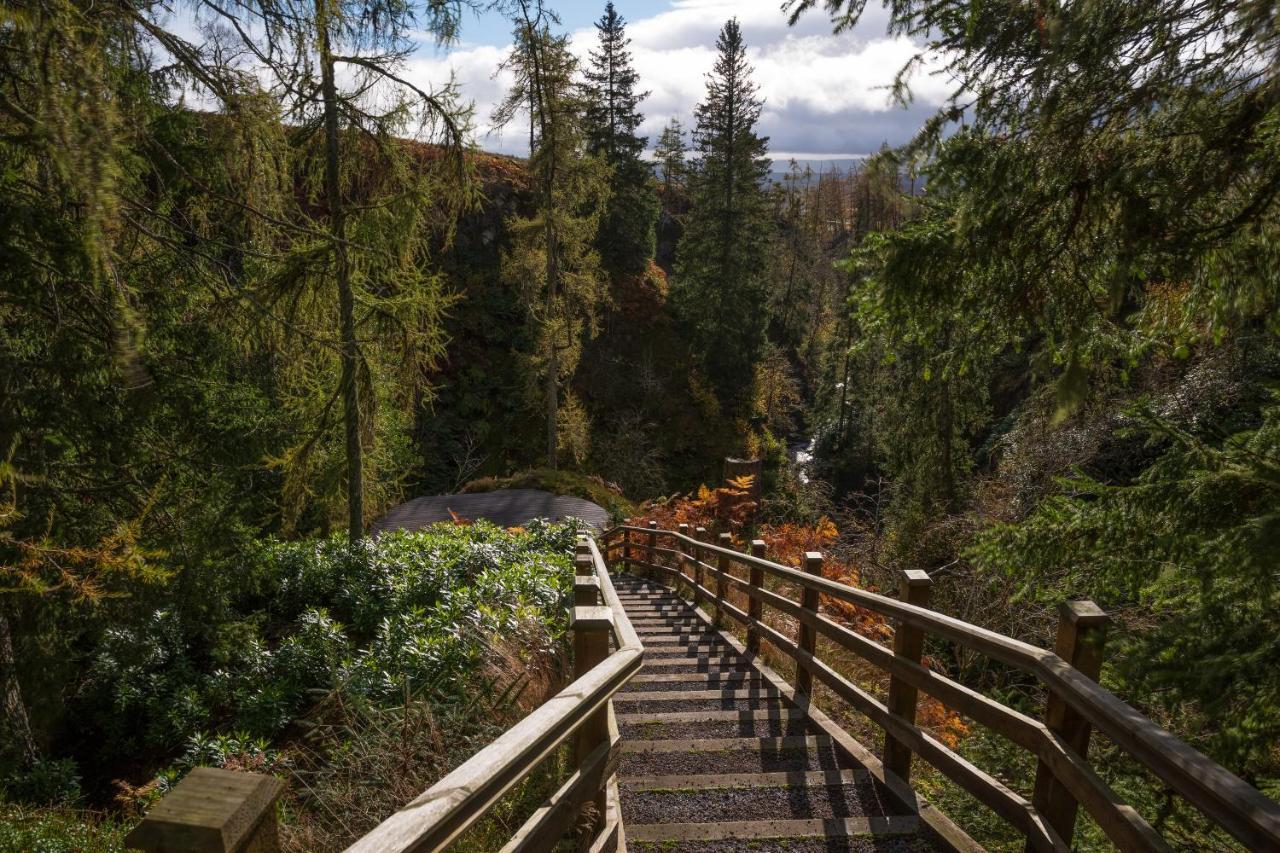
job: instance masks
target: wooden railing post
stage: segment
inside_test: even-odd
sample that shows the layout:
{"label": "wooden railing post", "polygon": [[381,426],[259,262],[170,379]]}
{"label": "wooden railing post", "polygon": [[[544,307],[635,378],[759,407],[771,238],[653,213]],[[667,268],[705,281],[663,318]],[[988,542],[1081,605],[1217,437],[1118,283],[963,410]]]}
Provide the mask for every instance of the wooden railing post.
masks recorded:
{"label": "wooden railing post", "polygon": [[[814,655],[816,651],[816,630],[812,626],[800,621],[798,630],[797,645],[801,651]],[[817,552],[805,552],[802,569],[808,574],[822,577],[823,554]],[[797,659],[796,678],[797,689],[807,695],[812,695],[812,672]],[[802,606],[806,612],[816,615],[820,607],[820,595],[818,590],[805,586],[802,593]]]}
{"label": "wooden railing post", "polygon": [[[685,577],[685,568],[688,561],[687,554],[691,553],[694,549],[683,542],[678,542],[676,550],[681,557],[677,557],[677,572],[681,579]],[[683,523],[678,525],[678,532],[684,536],[689,536],[689,525]]]}
{"label": "wooden railing post", "polygon": [[180,850],[196,853],[273,853],[280,849],[275,804],[285,785],[281,781],[269,776],[199,766],[194,769],[154,806],[143,821],[129,833],[124,842],[127,849],[158,853]]}
{"label": "wooden railing post", "polygon": [[[918,690],[891,674],[886,702],[889,712],[914,726],[917,714]],[[920,628],[900,622],[895,628],[893,650],[896,657],[918,664],[922,661],[925,634]],[[883,765],[905,782],[909,782],[912,762],[912,751],[886,730],[883,753]],[[900,600],[917,606],[928,607],[932,582],[927,572],[918,570],[904,571],[900,583]]]}
{"label": "wooden railing post", "polygon": [[[730,572],[731,560],[729,556],[720,554],[717,561],[717,570],[722,574],[717,579],[716,591],[718,600],[716,607],[715,625],[718,629],[723,626],[724,618],[723,604],[725,603],[727,594],[727,582],[723,577]],[[732,533],[723,532],[718,535],[718,546],[727,549],[732,548]]]}
{"label": "wooden railing post", "polygon": [[[750,597],[748,601],[748,613],[750,621],[747,630],[747,649],[752,654],[759,654],[760,632],[755,626],[762,621],[763,609],[763,603],[758,597]],[[753,565],[749,570],[749,583],[752,590],[763,588],[764,574],[763,569]],[[750,551],[752,556],[763,559],[766,551],[766,543],[762,540],[756,539],[751,542]]]}
{"label": "wooden railing post", "polygon": [[[1105,612],[1092,601],[1066,601],[1059,608],[1059,622],[1055,648],[1056,654],[1081,673],[1094,681],[1098,680],[1103,663],[1106,632],[1110,619]],[[1054,828],[1068,846],[1072,842],[1079,804],[1069,791],[1058,781],[1049,767],[1041,761],[1038,766],[1032,802],[1037,812]],[[1059,696],[1051,691],[1046,702],[1045,725],[1060,736],[1067,746],[1083,759],[1087,756],[1091,730],[1091,724]]]}
{"label": "wooden railing post", "polygon": [[[609,654],[609,642],[613,622],[611,608],[604,606],[576,606],[573,611],[574,673],[575,680],[580,679],[592,669],[605,661]],[[609,740],[609,703],[605,703],[581,724],[576,733],[574,744],[574,759],[576,767],[581,767],[596,748]],[[594,799],[598,814],[604,816],[606,787],[602,779],[602,784]]]}
{"label": "wooden railing post", "polygon": [[[701,548],[694,547],[694,556],[693,574],[694,580],[693,600],[695,608],[703,605],[701,589],[704,580],[701,565],[706,553]],[[696,528],[695,537],[699,542],[708,542],[708,534],[705,527],[700,526]]]}
{"label": "wooden railing post", "polygon": [[[648,527],[650,531],[647,536],[649,550],[648,561],[651,565],[655,566],[659,565],[658,555],[656,550],[657,546],[657,535],[655,531],[658,527],[658,522],[651,519],[648,523]],[[660,573],[655,570],[650,570],[650,576],[652,580],[661,582]]]}

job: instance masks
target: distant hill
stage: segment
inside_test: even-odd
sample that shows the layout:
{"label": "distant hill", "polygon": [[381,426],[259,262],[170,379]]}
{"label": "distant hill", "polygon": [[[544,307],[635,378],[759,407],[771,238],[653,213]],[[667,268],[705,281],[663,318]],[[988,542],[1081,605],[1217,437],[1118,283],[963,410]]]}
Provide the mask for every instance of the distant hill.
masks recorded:
{"label": "distant hill", "polygon": [[[847,172],[861,163],[866,157],[844,157],[827,159],[797,159],[796,163],[802,171],[807,166],[813,171],[815,181],[821,173],[834,171]],[[790,159],[774,159],[769,175],[771,183],[782,183],[784,177],[790,169]]]}

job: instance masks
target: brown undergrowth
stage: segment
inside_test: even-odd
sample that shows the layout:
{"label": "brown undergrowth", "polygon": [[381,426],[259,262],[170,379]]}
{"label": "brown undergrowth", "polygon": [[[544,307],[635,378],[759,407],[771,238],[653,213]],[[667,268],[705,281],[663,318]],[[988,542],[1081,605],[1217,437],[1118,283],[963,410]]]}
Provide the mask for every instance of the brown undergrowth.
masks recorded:
{"label": "brown undergrowth", "polygon": [[[805,552],[816,551],[824,554],[822,573],[827,578],[856,588],[864,585],[863,573],[857,564],[839,556],[847,552],[834,548],[841,533],[831,518],[823,517],[813,524],[787,523],[751,525],[756,506],[749,477],[712,490],[704,486],[689,496],[645,504],[630,522],[644,527],[652,520],[662,529],[673,530],[686,523],[692,531],[704,526],[712,540],[725,531],[731,535],[733,548],[746,552],[753,537],[765,541],[767,559],[789,566],[801,566]],[[883,615],[823,595],[820,610],[835,621],[882,645],[892,646],[893,627]],[[819,643],[819,655],[824,662],[866,691],[884,701],[888,680],[882,671],[861,658],[825,641]],[[921,696],[917,722],[949,746],[954,747],[969,734],[969,727],[960,716],[932,697]],[[763,621],[785,636],[795,637],[799,626],[793,618],[765,606]],[[785,655],[764,642],[764,658],[781,672],[794,674],[794,663]],[[798,586],[766,575],[766,587],[797,602],[801,598]],[[746,595],[730,589],[727,600],[739,609],[746,610]],[[746,567],[731,566],[731,574],[746,579]],[[726,627],[744,636],[745,632],[732,620],[726,620]],[[937,669],[935,662],[926,657],[924,665]]]}
{"label": "brown undergrowth", "polygon": [[[565,648],[546,652],[547,644],[539,642],[522,643],[518,634],[492,650],[466,701],[442,701],[439,695],[407,695],[401,704],[389,707],[360,703],[336,693],[323,700],[301,728],[306,731],[287,749],[290,783],[283,807],[280,844],[286,852],[341,850],[422,793],[561,689],[571,670]],[[466,833],[451,849],[478,853],[499,848],[553,789],[565,772],[565,755],[555,755],[492,809],[482,821]],[[531,658],[526,649],[545,649]]]}

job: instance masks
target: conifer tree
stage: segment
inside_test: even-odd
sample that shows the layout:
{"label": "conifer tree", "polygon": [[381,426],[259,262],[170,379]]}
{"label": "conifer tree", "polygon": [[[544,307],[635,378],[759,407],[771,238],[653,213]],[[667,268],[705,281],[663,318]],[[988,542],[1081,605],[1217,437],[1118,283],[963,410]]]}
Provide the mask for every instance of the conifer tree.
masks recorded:
{"label": "conifer tree", "polygon": [[664,196],[670,196],[675,187],[684,185],[687,178],[687,161],[688,150],[685,140],[684,130],[678,118],[672,117],[660,136],[654,150],[655,159],[661,170],[663,191]]}
{"label": "conifer tree", "polygon": [[566,36],[552,34],[550,26],[557,18],[537,1],[517,0],[515,43],[505,66],[514,73],[515,84],[494,115],[495,124],[502,126],[528,105],[534,130],[530,169],[537,183],[537,211],[531,216],[513,216],[509,222],[513,246],[502,256],[503,279],[521,289],[535,341],[531,375],[541,374],[546,427],[546,465],[558,468],[560,419],[581,410],[570,397],[561,405],[561,386],[575,371],[583,339],[596,334],[597,308],[604,297],[599,257],[594,247],[601,207],[608,196],[604,161],[585,152],[585,101],[576,80],[577,66]]}
{"label": "conifer tree", "polygon": [[706,99],[696,108],[695,157],[690,176],[691,207],[678,253],[676,285],[672,293],[678,315],[686,325],[690,340],[723,404],[732,411],[748,400],[754,364],[763,344],[767,315],[767,271],[771,229],[769,202],[764,185],[768,173],[767,140],[754,132],[762,107],[747,61],[741,31],[736,18],[726,22],[716,42],[720,54],[709,77]]}
{"label": "conifer tree", "polygon": [[612,171],[609,182],[611,196],[603,215],[596,243],[606,268],[617,274],[640,274],[654,253],[658,202],[650,182],[651,170],[640,158],[647,140],[636,133],[642,119],[637,106],[649,93],[636,91],[638,76],[633,67],[624,21],[610,1],[596,25],[599,41],[598,49],[591,51],[589,64],[585,71],[587,99],[586,108],[586,136],[589,151],[603,158]]}

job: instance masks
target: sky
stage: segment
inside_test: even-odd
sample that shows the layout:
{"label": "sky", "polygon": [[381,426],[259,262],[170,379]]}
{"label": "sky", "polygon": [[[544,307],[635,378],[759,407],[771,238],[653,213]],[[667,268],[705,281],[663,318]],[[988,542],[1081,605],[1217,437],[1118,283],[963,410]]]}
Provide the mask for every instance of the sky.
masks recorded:
{"label": "sky", "polygon": [[[891,104],[886,86],[918,49],[908,38],[887,36],[886,15],[878,2],[868,3],[865,18],[850,32],[832,35],[830,21],[820,10],[811,11],[794,27],[788,27],[779,0],[615,0],[615,6],[625,20],[641,89],[651,92],[639,107],[646,118],[639,131],[653,143],[671,116],[690,128],[694,108],[705,94],[705,76],[714,64],[716,35],[727,18],[739,19],[764,106],[758,132],[770,137],[770,154],[776,159],[826,160],[865,156],[884,145],[905,143],[944,100],[949,90],[947,80],[937,73],[919,73],[912,79],[912,104],[906,109]],[[518,121],[503,131],[492,131],[488,118],[508,85],[496,69],[509,50],[511,25],[497,14],[467,15],[463,22],[460,41],[443,49],[425,42],[405,68],[407,78],[424,87],[437,87],[454,75],[464,100],[474,102],[477,143],[486,150],[526,155],[528,133]],[[576,51],[584,59],[597,40],[593,25],[603,12],[604,0],[551,0]]]}

